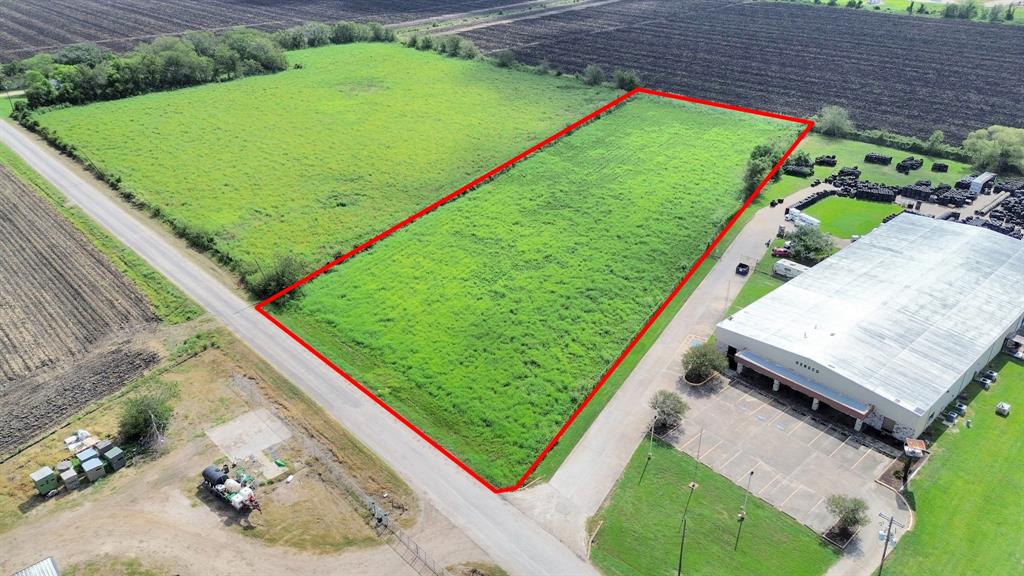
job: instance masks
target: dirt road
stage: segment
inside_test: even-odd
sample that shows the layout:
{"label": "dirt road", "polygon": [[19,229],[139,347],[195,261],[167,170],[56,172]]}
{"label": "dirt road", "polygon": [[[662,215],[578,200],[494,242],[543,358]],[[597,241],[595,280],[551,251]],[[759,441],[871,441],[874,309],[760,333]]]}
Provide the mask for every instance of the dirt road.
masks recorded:
{"label": "dirt road", "polygon": [[[98,182],[78,176],[59,156],[36,139],[8,122],[0,122],[0,139],[98,223],[151,264],[320,405],[397,472],[425,501],[435,506],[460,529],[475,541],[495,562],[513,574],[552,574],[577,575],[596,574],[596,570],[502,497],[493,494],[269,322],[229,288],[218,281],[179,246],[151,228],[151,224],[100,191]],[[374,567],[366,574],[384,574]]]}
{"label": "dirt road", "polygon": [[[65,512],[40,516],[37,520],[30,520],[2,537],[4,554],[0,559],[0,573],[8,574],[38,560],[40,555],[52,554],[65,567],[104,555],[137,557],[155,565],[173,567],[173,572],[184,576],[212,574],[281,575],[393,574],[397,576],[412,576],[417,573],[391,548],[384,544],[337,554],[323,555],[267,546],[261,540],[240,535],[237,531],[224,529],[224,525],[238,522],[238,516],[220,502],[202,502],[190,496],[191,485],[181,480],[181,470],[198,470],[221,453],[207,441],[201,438],[140,469],[127,469],[110,479],[117,487],[90,487],[71,496],[85,502]],[[417,536],[423,542],[441,535],[436,534]]]}

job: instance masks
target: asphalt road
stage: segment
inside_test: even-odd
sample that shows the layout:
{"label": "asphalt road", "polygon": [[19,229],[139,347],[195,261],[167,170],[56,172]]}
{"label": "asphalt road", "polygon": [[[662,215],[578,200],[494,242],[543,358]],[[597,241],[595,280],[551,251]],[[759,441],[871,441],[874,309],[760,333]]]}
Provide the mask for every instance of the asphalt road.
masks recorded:
{"label": "asphalt road", "polygon": [[425,497],[504,568],[515,575],[570,575],[597,574],[594,568],[500,496],[490,492],[256,312],[253,307],[217,279],[135,213],[121,205],[68,168],[55,152],[9,123],[0,121],[0,142],[8,146],[81,209],[180,288],[313,399],[402,476],[421,497]]}

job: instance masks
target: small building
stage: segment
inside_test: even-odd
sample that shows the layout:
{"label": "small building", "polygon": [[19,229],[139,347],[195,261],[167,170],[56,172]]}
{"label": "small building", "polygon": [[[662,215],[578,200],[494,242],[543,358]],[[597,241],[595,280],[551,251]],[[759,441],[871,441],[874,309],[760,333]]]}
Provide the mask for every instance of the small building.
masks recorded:
{"label": "small building", "polygon": [[56,563],[52,557],[48,558],[14,573],[12,576],[61,576],[61,573]]}
{"label": "small building", "polygon": [[85,474],[89,480],[94,482],[106,475],[105,469],[103,464],[99,458],[93,458],[82,462],[82,467]]}
{"label": "small building", "polygon": [[60,478],[66,489],[70,490],[77,489],[80,483],[80,478],[77,472],[73,469],[68,469],[60,474]]}
{"label": "small building", "polygon": [[119,470],[125,466],[125,456],[122,450],[116,446],[110,446],[103,455],[103,459],[110,464],[111,468],[115,471]]}
{"label": "small building", "polygon": [[59,484],[58,477],[54,471],[48,466],[44,466],[29,475],[34,484],[37,491],[40,495],[46,495],[59,488]]}
{"label": "small building", "polygon": [[1024,326],[1024,242],[987,229],[903,213],[717,325],[716,342],[725,352],[732,368],[778,390],[782,385],[805,396],[814,411],[823,403],[858,431],[864,424],[901,439],[918,437]]}
{"label": "small building", "polygon": [[106,452],[115,446],[111,440],[107,439],[106,440],[102,440],[96,443],[94,447],[98,452],[101,456],[106,454]]}

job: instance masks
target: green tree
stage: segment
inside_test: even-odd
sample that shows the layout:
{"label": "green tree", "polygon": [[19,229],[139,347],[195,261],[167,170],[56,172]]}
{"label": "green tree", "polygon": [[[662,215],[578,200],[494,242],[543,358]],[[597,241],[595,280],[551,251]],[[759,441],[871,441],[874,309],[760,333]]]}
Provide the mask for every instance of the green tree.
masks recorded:
{"label": "green tree", "polygon": [[655,410],[655,416],[652,425],[655,429],[668,429],[677,425],[683,418],[689,407],[679,394],[675,392],[666,390],[659,390],[651,399],[649,404],[651,408]]}
{"label": "green tree", "polygon": [[[783,147],[779,142],[767,144],[760,144],[754,147],[749,158],[744,176],[745,194],[750,194],[754,192],[764,178],[778,162],[781,158],[784,151]],[[772,181],[778,181],[782,176],[777,171],[772,177]]]}
{"label": "green tree", "polygon": [[835,251],[835,246],[830,236],[814,226],[799,226],[785,237],[792,242],[790,249],[794,259],[806,262],[817,262],[831,255]]}
{"label": "green tree", "polygon": [[498,67],[507,68],[513,67],[517,63],[516,58],[513,52],[509,50],[502,50],[495,54],[495,62]]}
{"label": "green tree", "polygon": [[838,494],[833,494],[828,497],[826,501],[826,509],[837,518],[837,522],[840,529],[848,532],[852,532],[863,525],[867,524],[868,520],[867,512],[868,508],[866,503],[862,499]]}
{"label": "green tree", "polygon": [[854,131],[854,125],[850,119],[848,111],[842,107],[834,105],[826,105],[819,110],[816,119],[815,128],[819,131],[829,136],[840,137],[848,134]]}
{"label": "green tree", "polygon": [[683,356],[683,362],[686,380],[693,383],[702,383],[717,373],[723,372],[727,366],[727,358],[709,341],[704,343],[687,349]]}
{"label": "green tree", "polygon": [[934,130],[925,143],[925,147],[928,152],[933,154],[940,151],[944,145],[944,132],[941,130]]}
{"label": "green tree", "polygon": [[972,160],[974,167],[981,170],[988,170],[1004,173],[1013,172],[1024,175],[1024,129],[1004,126],[995,125],[985,129],[980,129],[970,133],[964,141],[963,146]]}
{"label": "green tree", "polygon": [[135,442],[144,443],[152,439],[151,435],[155,432],[162,434],[166,432],[173,410],[167,397],[163,395],[153,394],[147,394],[129,399],[124,406],[119,422],[119,435],[123,442]]}
{"label": "green tree", "polygon": [[582,79],[585,84],[592,86],[601,84],[607,79],[604,72],[598,65],[591,64],[585,68],[582,74]]}

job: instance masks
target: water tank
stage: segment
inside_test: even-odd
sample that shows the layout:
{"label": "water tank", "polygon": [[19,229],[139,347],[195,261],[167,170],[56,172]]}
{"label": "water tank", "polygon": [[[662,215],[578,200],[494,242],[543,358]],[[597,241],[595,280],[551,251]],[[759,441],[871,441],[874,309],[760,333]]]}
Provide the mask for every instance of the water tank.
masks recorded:
{"label": "water tank", "polygon": [[204,469],[202,474],[205,481],[212,486],[215,486],[219,484],[224,484],[229,477],[219,468],[215,466],[209,466]]}

